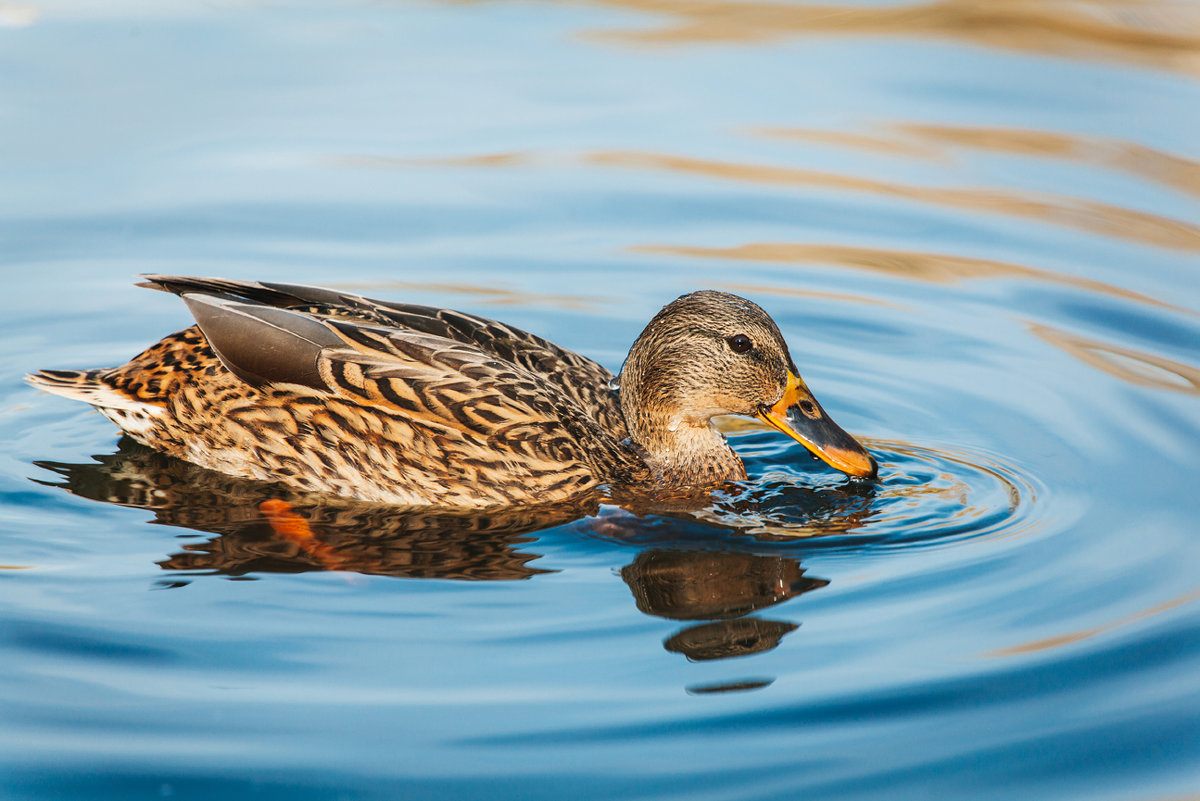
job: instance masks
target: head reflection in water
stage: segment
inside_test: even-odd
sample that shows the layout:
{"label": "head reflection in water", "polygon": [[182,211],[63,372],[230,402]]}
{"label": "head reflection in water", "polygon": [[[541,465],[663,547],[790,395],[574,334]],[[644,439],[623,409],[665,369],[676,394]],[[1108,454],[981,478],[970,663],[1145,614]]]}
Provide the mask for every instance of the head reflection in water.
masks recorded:
{"label": "head reflection in water", "polygon": [[641,553],[620,572],[633,594],[638,608],[644,613],[675,620],[713,621],[683,628],[663,642],[667,650],[683,654],[691,661],[703,661],[748,655],[774,649],[784,636],[797,628],[798,624],[746,616],[754,612],[827,585],[826,580],[804,576],[804,568],[794,559],[778,556],[764,556],[732,551],[649,550]]}

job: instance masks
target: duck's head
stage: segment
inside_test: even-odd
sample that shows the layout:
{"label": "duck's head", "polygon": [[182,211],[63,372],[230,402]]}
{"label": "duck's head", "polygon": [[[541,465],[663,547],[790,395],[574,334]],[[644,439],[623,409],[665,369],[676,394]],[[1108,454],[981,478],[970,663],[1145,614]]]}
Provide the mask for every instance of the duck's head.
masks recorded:
{"label": "duck's head", "polygon": [[651,321],[629,351],[620,379],[621,406],[633,441],[645,451],[649,462],[663,473],[678,478],[692,463],[707,461],[715,466],[691,465],[698,473],[721,473],[714,460],[735,464],[740,476],[727,467],[723,479],[745,476],[739,461],[710,423],[717,415],[742,415],[755,417],[796,440],[822,461],[849,475],[870,478],[877,474],[877,464],[864,447],[831,419],[800,378],[779,328],[764,310],[753,302],[729,293],[707,290],[684,295],[663,308]]}

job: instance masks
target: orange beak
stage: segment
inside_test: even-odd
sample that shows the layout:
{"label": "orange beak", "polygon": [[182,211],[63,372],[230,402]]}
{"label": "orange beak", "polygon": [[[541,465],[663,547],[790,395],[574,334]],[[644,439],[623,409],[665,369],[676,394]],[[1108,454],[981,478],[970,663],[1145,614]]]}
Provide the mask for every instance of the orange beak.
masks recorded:
{"label": "orange beak", "polygon": [[797,441],[818,458],[838,470],[850,475],[865,478],[876,478],[878,471],[877,463],[861,444],[831,420],[800,378],[789,370],[786,388],[782,398],[772,407],[761,407],[756,417]]}

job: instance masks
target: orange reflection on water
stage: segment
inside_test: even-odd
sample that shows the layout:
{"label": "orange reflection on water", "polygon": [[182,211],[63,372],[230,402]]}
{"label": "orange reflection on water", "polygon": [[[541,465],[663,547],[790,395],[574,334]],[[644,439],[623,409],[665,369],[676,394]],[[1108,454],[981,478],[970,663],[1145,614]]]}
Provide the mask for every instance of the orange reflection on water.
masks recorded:
{"label": "orange reflection on water", "polygon": [[719,287],[731,292],[749,295],[764,294],[769,294],[792,297],[801,297],[825,301],[832,301],[838,303],[853,303],[871,305],[911,311],[912,307],[881,299],[843,293],[838,293],[801,289],[791,287],[773,286],[739,283],[724,283]]}
{"label": "orange reflection on water", "polygon": [[968,209],[1021,218],[1167,248],[1200,251],[1200,226],[1162,216],[1085,199],[1063,196],[1023,194],[999,190],[922,187],[794,167],[724,162],[651,152],[609,151],[593,153],[586,160],[597,165],[662,170],[722,179],[767,184],[792,185],[864,192],[958,209]]}
{"label": "orange reflection on water", "polygon": [[974,279],[1021,279],[1061,285],[1157,307],[1195,313],[1136,292],[1095,280],[1003,262],[952,255],[822,244],[788,243],[750,243],[741,246],[718,248],[660,245],[635,246],[632,250],[639,252],[722,259],[770,262],[788,264],[830,264],[872,271],[900,278],[937,283],[951,283]]}
{"label": "orange reflection on water", "polygon": [[874,152],[886,155],[923,157],[930,158],[939,155],[939,151],[926,144],[894,136],[886,136],[856,131],[809,129],[767,126],[750,128],[748,132],[754,135],[784,140],[806,142]]}
{"label": "orange reflection on water", "polygon": [[[503,168],[543,165],[550,162],[579,160],[596,166],[660,170],[741,182],[823,188],[892,197],[933,205],[1026,219],[1165,248],[1200,251],[1200,226],[1191,222],[1084,198],[996,189],[918,186],[791,166],[726,162],[662,153],[631,151],[604,151],[557,157],[527,152],[509,151],[441,157],[340,156],[330,160],[338,165],[369,168],[424,167]],[[950,145],[1021,155],[1032,155],[1077,161],[1120,170],[1200,197],[1200,163],[1135,143],[1075,136],[1063,133],[1017,129],[973,128],[906,123],[894,126],[895,136],[859,133],[782,128],[754,128],[756,134],[863,149],[897,156],[940,158]]]}
{"label": "orange reflection on water", "polygon": [[291,504],[279,499],[269,499],[259,503],[259,508],[277,536],[295,544],[304,552],[327,570],[341,570],[344,562],[334,548],[321,541],[312,530],[303,516],[295,512]]}
{"label": "orange reflection on water", "polygon": [[1200,395],[1200,369],[1160,356],[1104,342],[1068,332],[1047,325],[1028,322],[1029,328],[1038,337],[1090,366],[1103,371],[1123,381],[1140,386]]}
{"label": "orange reflection on water", "polygon": [[754,133],[775,138],[812,142],[887,154],[929,158],[944,157],[947,147],[966,148],[1004,154],[1046,158],[1082,163],[1120,171],[1194,195],[1200,195],[1200,163],[1135,142],[1042,130],[939,125],[912,123],[897,123],[878,134],[773,127],[754,129]]}
{"label": "orange reflection on water", "polygon": [[1052,637],[1045,638],[985,653],[985,657],[1004,657],[1034,653],[1076,643],[1114,630],[1200,600],[1200,588],[1194,591],[1102,625]]}
{"label": "orange reflection on water", "polygon": [[466,295],[481,298],[481,302],[491,305],[504,306],[516,305],[525,306],[546,306],[563,309],[588,309],[597,307],[602,301],[593,296],[585,296],[537,293],[472,284],[389,281],[375,282],[345,282],[335,285],[338,289],[358,293],[387,291],[401,293],[408,291],[422,291]]}
{"label": "orange reflection on water", "polygon": [[495,152],[490,153],[440,157],[400,157],[369,155],[346,155],[329,158],[329,162],[340,166],[367,167],[436,166],[443,167],[497,167],[518,166],[529,162],[532,158],[530,154],[521,152]]}
{"label": "orange reflection on water", "polygon": [[1195,75],[1200,73],[1200,14],[1195,5],[1147,0],[1005,0],[996,3],[977,0],[937,0],[925,3],[863,6],[728,0],[594,0],[604,6],[649,13],[668,18],[660,28],[600,32],[592,36],[628,43],[683,45],[711,43],[759,42],[806,36],[877,36],[936,38],[965,41],[996,48],[1064,57],[1089,58],[1131,62]]}

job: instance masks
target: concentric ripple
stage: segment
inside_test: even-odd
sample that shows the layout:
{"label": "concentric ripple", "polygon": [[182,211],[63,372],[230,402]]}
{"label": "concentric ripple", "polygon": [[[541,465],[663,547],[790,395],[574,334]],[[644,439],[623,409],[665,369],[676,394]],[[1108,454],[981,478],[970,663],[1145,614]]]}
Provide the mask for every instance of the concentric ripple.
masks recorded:
{"label": "concentric ripple", "polygon": [[829,471],[820,474],[788,472],[781,468],[768,469],[760,480],[743,484],[740,491],[720,494],[713,506],[695,514],[702,520],[758,537],[823,538],[818,547],[906,546],[943,544],[968,538],[1024,536],[1039,529],[1046,523],[1046,485],[995,455],[962,447],[920,445],[894,440],[875,440],[866,442],[879,461],[881,479],[877,482],[851,481]]}

